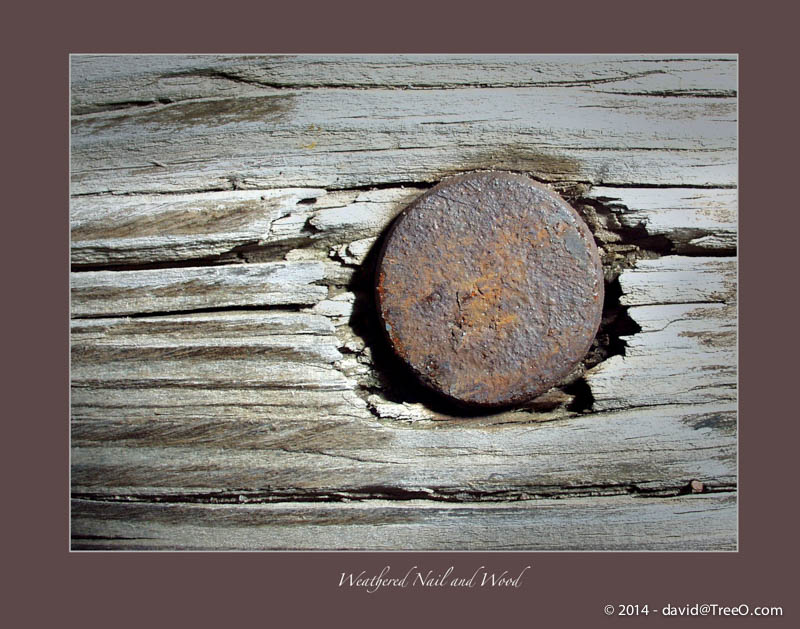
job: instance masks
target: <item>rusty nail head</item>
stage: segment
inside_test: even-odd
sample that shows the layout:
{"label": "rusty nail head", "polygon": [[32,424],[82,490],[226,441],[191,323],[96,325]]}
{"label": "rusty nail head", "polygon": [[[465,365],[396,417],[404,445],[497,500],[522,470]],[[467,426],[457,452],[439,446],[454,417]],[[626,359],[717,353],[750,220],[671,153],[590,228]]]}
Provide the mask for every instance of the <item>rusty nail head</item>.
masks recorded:
{"label": "rusty nail head", "polygon": [[395,351],[425,385],[452,400],[467,405],[498,407],[523,404],[562,381],[585,356],[600,325],[604,297],[602,268],[593,236],[577,212],[551,189],[525,176],[506,172],[476,172],[448,178],[411,203],[392,225],[379,256],[376,284],[376,302],[388,338]]}

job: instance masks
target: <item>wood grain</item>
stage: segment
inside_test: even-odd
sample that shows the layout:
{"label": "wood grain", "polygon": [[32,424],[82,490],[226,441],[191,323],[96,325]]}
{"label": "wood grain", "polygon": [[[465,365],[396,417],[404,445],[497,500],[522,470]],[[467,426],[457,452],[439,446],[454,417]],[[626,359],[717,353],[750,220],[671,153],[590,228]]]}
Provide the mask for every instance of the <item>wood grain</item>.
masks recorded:
{"label": "wood grain", "polygon": [[[736,181],[736,112],[734,63],[697,60],[648,62],[638,66],[611,60],[605,64],[590,64],[577,71],[578,78],[506,87],[503,81],[489,88],[491,68],[484,67],[482,81],[462,89],[451,89],[448,80],[432,89],[317,87],[318,79],[310,79],[309,87],[261,86],[245,77],[246,91],[218,92],[206,84],[220,78],[229,86],[232,74],[199,69],[198,89],[175,98],[154,93],[156,105],[73,115],[72,178],[74,194],[132,193],[299,187],[343,188],[402,182],[433,182],[450,173],[478,168],[491,168],[533,171],[550,180],[581,180],[597,185],[631,184],[733,187]],[[679,88],[684,71],[712,85],[727,84],[729,89],[704,91]],[[544,66],[549,76],[558,76],[559,67],[547,59],[512,65],[528,76]],[[108,98],[114,102],[142,102],[134,96],[141,66],[132,68],[127,90]],[[194,80],[184,69],[156,71],[163,81]],[[363,77],[359,64],[342,68],[342,76]],[[623,90],[605,89],[626,76],[634,81]],[[463,69],[459,63],[446,68],[451,78]],[[300,73],[311,64],[295,66]],[[473,76],[482,67],[473,63]]]}
{"label": "wood grain", "polygon": [[129,271],[103,271],[79,273],[72,276],[71,296],[73,317],[130,314],[153,312],[186,311],[221,307],[314,304],[329,294],[327,288],[313,284],[324,278],[324,268],[320,262],[277,262],[256,264]]}
{"label": "wood grain", "polygon": [[702,404],[715,401],[723,405],[737,400],[736,260],[732,258],[697,258],[667,256],[658,259],[640,261],[634,271],[623,273],[620,279],[623,292],[622,303],[629,305],[628,314],[642,328],[637,333],[625,338],[626,348],[624,355],[616,355],[594,368],[587,376],[597,410],[629,407],[683,403]]}
{"label": "wood grain", "polygon": [[621,225],[633,229],[641,229],[650,236],[661,236],[669,240],[675,252],[683,254],[730,255],[737,250],[737,191],[733,189],[718,188],[702,189],[672,188],[617,188],[598,186],[592,189],[589,197],[603,202],[619,219]]}
{"label": "wood grain", "polygon": [[186,99],[248,95],[262,88],[362,88],[435,89],[525,87],[591,87],[601,93],[631,93],[661,97],[680,95],[713,98],[735,98],[736,60],[733,56],[684,55],[669,57],[650,55],[565,56],[505,55],[372,55],[368,57],[316,55],[225,56],[221,55],[129,55],[122,64],[118,56],[110,55],[72,56],[72,107],[75,114],[169,101],[176,102]]}
{"label": "wood grain", "polygon": [[630,538],[651,538],[651,550],[732,550],[736,548],[730,537],[729,520],[735,518],[736,500],[731,494],[713,494],[661,499],[646,499],[624,496],[599,499],[587,498],[480,504],[439,504],[426,501],[314,504],[177,505],[72,501],[74,549],[113,549],[254,550],[292,548],[298,549],[381,550],[411,549],[444,550],[548,550],[556,547],[566,550],[627,550]]}
{"label": "wood grain", "polygon": [[119,195],[77,197],[73,199],[71,221],[71,262],[77,267],[145,264],[203,259],[234,263],[257,256],[261,259],[280,260],[289,250],[298,249],[328,252],[332,246],[353,245],[354,241],[377,237],[405,205],[421,192],[420,188],[399,187],[380,190],[330,192],[317,188],[219,192],[171,195]]}
{"label": "wood grain", "polygon": [[[72,56],[71,336],[73,549],[599,549],[730,550],[736,548],[737,424],[736,321],[736,59],[693,57],[370,56],[79,56]],[[409,385],[382,348],[371,302],[370,262],[382,233],[408,202],[445,175],[475,168],[513,169],[554,185],[584,215],[602,248],[609,295],[598,341],[584,367],[528,407],[494,413],[465,413],[434,402]],[[692,493],[692,480],[701,481],[703,493]]]}

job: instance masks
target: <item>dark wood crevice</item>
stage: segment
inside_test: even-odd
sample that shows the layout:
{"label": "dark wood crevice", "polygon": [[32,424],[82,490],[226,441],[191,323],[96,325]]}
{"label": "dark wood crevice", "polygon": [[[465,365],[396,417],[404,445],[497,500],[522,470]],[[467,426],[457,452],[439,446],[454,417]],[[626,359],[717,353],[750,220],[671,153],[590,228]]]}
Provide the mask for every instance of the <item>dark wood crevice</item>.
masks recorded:
{"label": "dark wood crevice", "polygon": [[606,497],[626,495],[648,498],[677,497],[695,493],[737,492],[737,484],[711,480],[701,483],[702,490],[692,488],[697,479],[691,479],[684,482],[611,483],[604,485],[590,485],[566,487],[530,486],[516,486],[510,489],[420,488],[410,488],[380,485],[337,489],[303,489],[257,490],[246,488],[205,492],[122,493],[118,494],[84,492],[72,492],[72,499],[99,502],[122,502],[168,504],[265,504],[295,502],[360,502],[376,500],[385,501],[425,501],[467,504],[471,503],[520,501],[593,497]]}

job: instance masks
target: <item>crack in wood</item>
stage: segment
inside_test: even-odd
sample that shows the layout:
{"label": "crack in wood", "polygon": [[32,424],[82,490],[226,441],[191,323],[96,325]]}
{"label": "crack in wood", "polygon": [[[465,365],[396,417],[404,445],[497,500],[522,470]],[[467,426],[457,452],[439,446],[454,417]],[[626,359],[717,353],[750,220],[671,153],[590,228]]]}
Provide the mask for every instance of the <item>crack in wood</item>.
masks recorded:
{"label": "crack in wood", "polygon": [[[512,489],[478,490],[474,489],[431,487],[410,488],[395,486],[379,486],[333,489],[320,489],[288,488],[270,491],[247,488],[225,490],[203,493],[171,493],[149,494],[145,492],[125,494],[96,493],[84,491],[72,492],[72,499],[99,502],[137,502],[167,504],[261,504],[296,502],[317,502],[420,501],[459,503],[525,501],[595,497],[599,498],[629,495],[644,499],[678,497],[693,493],[690,479],[684,483],[672,484],[653,481],[635,484],[616,483],[605,485],[590,485],[574,487],[517,486]],[[738,486],[734,483],[712,481],[703,482],[703,493],[709,494],[713,493],[736,492]]]}

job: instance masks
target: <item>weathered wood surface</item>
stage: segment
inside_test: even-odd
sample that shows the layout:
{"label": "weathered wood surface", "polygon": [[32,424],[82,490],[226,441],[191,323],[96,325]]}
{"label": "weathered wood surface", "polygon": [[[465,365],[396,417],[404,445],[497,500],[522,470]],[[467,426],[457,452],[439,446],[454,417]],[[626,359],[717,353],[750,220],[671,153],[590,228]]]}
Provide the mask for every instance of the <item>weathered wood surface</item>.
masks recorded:
{"label": "weathered wood surface", "polygon": [[297,247],[327,251],[331,244],[349,245],[363,238],[375,238],[402,207],[421,192],[420,188],[392,188],[384,190],[330,192],[313,189],[281,189],[265,191],[232,191],[178,195],[90,196],[73,199],[71,258],[74,265],[142,264],[216,257],[221,261],[242,261],[245,255],[257,248],[261,254],[280,259],[285,252]]}
{"label": "weathered wood surface", "polygon": [[[535,61],[507,64],[509,73],[517,72],[516,87],[492,86],[493,67],[472,62],[474,82],[459,89],[401,89],[388,77],[371,89],[352,89],[343,84],[320,83],[326,64],[294,63],[284,58],[223,60],[220,72],[211,60],[192,71],[180,60],[171,72],[163,59],[151,73],[142,70],[150,57],[136,62],[127,81],[112,77],[108,93],[102,80],[92,81],[92,63],[83,62],[74,72],[77,83],[89,86],[76,91],[77,103],[92,102],[101,110],[72,117],[72,182],[74,194],[165,192],[296,187],[343,188],[391,183],[436,181],[446,174],[470,168],[489,167],[532,171],[550,179],[587,181],[597,185],[632,184],[731,187],[736,183],[736,139],[735,62],[730,61],[609,61],[582,66],[575,62],[564,83],[559,80],[561,64],[546,62],[545,80],[536,82]],[[341,59],[339,73],[356,79],[368,72],[363,63]],[[276,63],[296,71],[288,86],[271,78]],[[693,87],[704,76],[714,86],[706,91]],[[462,64],[454,64],[444,75],[461,76]],[[175,82],[195,83],[193,88],[173,90]],[[392,74],[396,64],[389,63],[382,74]],[[145,102],[153,106],[116,108]],[[267,78],[252,78],[261,71]]]}
{"label": "weathered wood surface", "polygon": [[618,188],[598,186],[591,190],[590,197],[602,201],[607,207],[616,209],[619,222],[622,226],[633,229],[642,228],[651,236],[660,236],[669,240],[676,252],[686,254],[730,255],[737,250],[737,193],[736,189],[656,188]]}
{"label": "weathered wood surface", "polygon": [[593,369],[589,377],[596,411],[623,407],[674,404],[735,403],[737,395],[736,344],[736,260],[732,258],[697,258],[668,256],[655,260],[641,260],[633,272],[623,273],[620,279],[623,292],[622,303],[629,306],[628,315],[641,326],[641,331],[627,338],[626,354],[613,356]]}
{"label": "weathered wood surface", "polygon": [[118,56],[113,55],[73,56],[72,63],[72,101],[74,113],[87,113],[134,104],[143,105],[203,98],[245,95],[263,87],[286,88],[383,88],[422,89],[528,87],[590,87],[601,93],[620,93],[665,96],[735,97],[736,66],[731,56],[704,57],[643,55],[639,56],[569,56],[445,55],[434,56],[408,55],[334,56],[316,55],[229,56],[213,55],[131,55],[121,64]]}
{"label": "weathered wood surface", "polygon": [[[736,545],[736,60],[711,58],[347,57],[77,56],[72,59],[72,531],[74,548],[734,549]],[[372,247],[396,214],[423,189],[447,173],[476,168],[513,168],[554,184],[584,215],[601,247],[609,286],[604,323],[588,359],[569,379],[524,409],[462,417],[410,385],[382,347],[372,308],[369,273]],[[690,494],[692,479],[703,481],[704,493]]]}
{"label": "weathered wood surface", "polygon": [[77,500],[73,503],[74,525],[82,531],[74,540],[83,549],[171,549],[177,546],[188,550],[273,548],[387,550],[410,548],[437,550],[460,550],[466,548],[491,548],[497,550],[629,550],[631,539],[650,538],[650,550],[718,549],[730,547],[729,519],[735,518],[736,500],[730,492],[698,496],[645,499],[623,496],[602,499],[583,498],[480,504],[439,504],[426,500],[394,501],[375,500],[372,504],[350,503],[297,505],[289,503],[236,505],[125,503],[99,506],[97,502]]}

